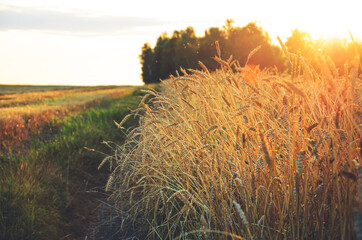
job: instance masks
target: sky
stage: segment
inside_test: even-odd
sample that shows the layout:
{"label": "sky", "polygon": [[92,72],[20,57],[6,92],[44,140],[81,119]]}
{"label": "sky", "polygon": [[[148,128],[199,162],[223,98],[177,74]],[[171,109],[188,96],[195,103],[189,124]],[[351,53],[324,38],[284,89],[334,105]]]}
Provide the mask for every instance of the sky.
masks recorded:
{"label": "sky", "polygon": [[268,32],[274,44],[277,44],[276,35],[285,41],[294,28],[309,32],[313,38],[327,37],[349,38],[349,30],[357,39],[362,39],[362,16],[360,12],[362,0],[306,0],[302,1],[286,0],[258,0],[248,1],[240,0],[206,1],[185,0],[181,1],[159,0],[134,1],[114,0],[0,0],[0,84],[78,85],[142,85],[140,58],[142,44],[148,42],[153,47],[159,35],[165,32],[171,35],[174,30],[180,30],[192,25],[198,36],[202,36],[205,30],[211,27],[222,27],[227,19],[233,18],[236,26],[244,26],[250,22],[254,22]]}

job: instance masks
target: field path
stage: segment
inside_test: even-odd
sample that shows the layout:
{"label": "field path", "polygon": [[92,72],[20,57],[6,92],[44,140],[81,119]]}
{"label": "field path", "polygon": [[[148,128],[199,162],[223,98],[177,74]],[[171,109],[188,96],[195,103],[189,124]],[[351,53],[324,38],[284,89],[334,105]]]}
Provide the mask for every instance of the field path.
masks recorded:
{"label": "field path", "polygon": [[[59,218],[53,222],[48,222],[43,219],[35,220],[28,231],[31,235],[20,235],[16,239],[32,238],[41,239],[112,239],[113,232],[117,233],[117,219],[110,224],[112,209],[107,201],[109,195],[103,190],[109,175],[109,167],[97,168],[104,157],[100,152],[107,154],[114,154],[102,141],[113,141],[121,144],[124,134],[117,129],[113,121],[121,121],[124,116],[129,113],[129,108],[136,108],[140,100],[140,96],[131,94],[136,89],[132,87],[117,87],[86,91],[79,91],[75,94],[63,94],[62,97],[45,98],[36,102],[30,101],[29,105],[19,104],[3,104],[0,113],[0,128],[7,130],[7,135],[0,131],[0,170],[7,169],[7,175],[0,174],[0,185],[4,183],[13,183],[14,191],[25,195],[19,197],[19,205],[25,207],[23,200],[27,202],[28,196],[32,196],[32,208],[41,210],[41,213],[33,213],[39,216],[43,213],[48,216],[57,213]],[[32,182],[26,185],[17,185],[19,177],[24,179],[20,181],[29,182],[29,175]],[[37,124],[32,125],[28,123],[18,124],[27,119],[31,123],[37,120]],[[33,186],[41,186],[41,192],[37,192],[39,188]],[[98,151],[88,151],[85,147],[89,149],[95,149]],[[19,96],[24,93],[11,93]],[[16,218],[13,222],[24,220]],[[10,96],[3,93],[0,97]],[[60,114],[60,110],[64,110],[64,114]],[[34,172],[39,172],[35,177]],[[47,199],[44,203],[43,196]],[[43,116],[40,120],[37,116]],[[14,216],[20,215],[14,212]],[[9,115],[5,116],[6,111]]]}

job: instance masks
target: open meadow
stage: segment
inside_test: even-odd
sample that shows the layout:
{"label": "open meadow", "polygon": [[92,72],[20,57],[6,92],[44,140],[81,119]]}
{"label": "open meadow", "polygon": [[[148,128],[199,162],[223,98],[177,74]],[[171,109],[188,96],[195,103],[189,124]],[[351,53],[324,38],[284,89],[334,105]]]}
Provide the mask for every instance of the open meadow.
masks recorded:
{"label": "open meadow", "polygon": [[108,198],[103,189],[110,169],[104,168],[98,171],[98,166],[105,154],[111,153],[108,146],[113,141],[121,144],[125,135],[117,129],[113,121],[120,121],[132,109],[137,107],[142,93],[135,87],[111,87],[60,87],[38,86],[8,86],[0,86],[0,239],[84,239],[98,223],[96,210],[99,203]]}

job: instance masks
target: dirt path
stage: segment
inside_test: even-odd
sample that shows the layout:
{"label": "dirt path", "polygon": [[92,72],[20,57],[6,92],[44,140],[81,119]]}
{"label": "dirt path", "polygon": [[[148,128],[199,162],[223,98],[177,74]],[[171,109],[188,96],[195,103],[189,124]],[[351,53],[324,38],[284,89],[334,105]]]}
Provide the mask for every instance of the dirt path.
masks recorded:
{"label": "dirt path", "polygon": [[[43,171],[39,177],[39,184],[50,179],[55,179],[59,185],[54,185],[44,182],[45,191],[49,190],[49,194],[61,202],[51,205],[40,203],[46,212],[53,210],[59,215],[58,224],[54,225],[55,229],[59,229],[60,239],[68,240],[81,239],[123,239],[124,233],[119,232],[123,219],[115,214],[114,203],[108,200],[108,194],[104,190],[110,172],[108,167],[104,166],[101,170],[97,169],[104,156],[96,152],[89,152],[83,147],[90,147],[109,154],[113,154],[112,150],[100,144],[103,140],[112,140],[118,143],[122,141],[122,135],[110,134],[114,130],[105,124],[87,126],[84,119],[81,125],[76,122],[65,131],[62,127],[62,121],[59,121],[59,125],[50,126],[49,121],[53,115],[48,113],[49,117],[37,122],[36,131],[29,131],[29,134],[11,136],[5,144],[0,144],[0,152],[2,156],[12,155],[21,162],[23,158],[38,164],[33,167],[50,166],[54,171],[50,173]],[[100,104],[102,109],[99,119],[96,114],[90,115],[91,123],[105,121],[105,114],[116,114],[112,107],[108,110],[108,105],[103,105],[103,100],[113,99],[125,94],[134,90],[128,87],[127,91],[115,91],[98,101],[93,101],[89,104],[85,104],[78,108],[56,117],[60,119],[71,115],[78,116],[73,119],[80,119],[77,114],[80,114],[87,109]],[[137,104],[138,96],[135,96],[135,100],[126,100],[120,104],[120,117],[127,113],[121,109],[128,110],[128,105]],[[113,125],[112,118],[106,121]],[[36,231],[43,231],[40,227]],[[29,126],[24,123],[24,128]],[[54,227],[49,222],[48,226]],[[12,122],[6,122],[15,126]],[[109,139],[111,135],[115,139]]]}

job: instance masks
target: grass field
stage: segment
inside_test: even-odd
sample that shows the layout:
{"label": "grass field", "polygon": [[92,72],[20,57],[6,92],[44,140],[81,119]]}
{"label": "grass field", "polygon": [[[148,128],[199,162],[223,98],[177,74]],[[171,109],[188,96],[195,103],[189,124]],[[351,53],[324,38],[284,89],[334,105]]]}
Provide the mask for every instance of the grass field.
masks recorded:
{"label": "grass field", "polygon": [[[0,161],[0,239],[83,239],[91,222],[95,219],[94,211],[99,203],[98,199],[104,199],[106,195],[102,193],[108,174],[108,167],[97,171],[98,166],[104,155],[98,152],[111,153],[109,147],[102,141],[113,141],[119,143],[123,141],[125,135],[115,126],[114,121],[120,121],[132,108],[136,108],[140,100],[140,91],[132,92],[137,88],[133,87],[89,87],[85,88],[73,87],[56,88],[24,86],[8,87],[1,86],[0,137],[1,142]],[[137,123],[135,118],[129,126]]]}
{"label": "grass field", "polygon": [[358,57],[342,76],[332,65],[322,65],[322,69],[314,69],[306,64],[302,56],[286,52],[291,64],[291,74],[281,74],[267,69],[261,72],[239,65],[237,61],[215,58],[220,64],[220,68],[211,74],[201,62],[202,71],[192,70],[164,82],[162,92],[147,91],[145,98],[153,96],[152,103],[142,103],[138,110],[127,116],[121,124],[134,115],[141,115],[139,128],[129,129],[126,143],[117,149],[111,161],[116,167],[109,179],[107,189],[111,192],[120,216],[124,218],[122,225],[123,237],[134,237],[140,239],[342,239],[361,239],[362,226],[361,219],[362,202],[361,175],[361,79],[358,75],[362,68]]}

